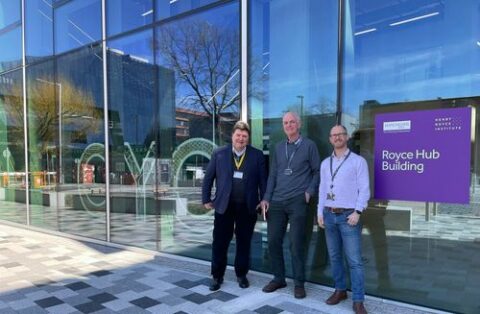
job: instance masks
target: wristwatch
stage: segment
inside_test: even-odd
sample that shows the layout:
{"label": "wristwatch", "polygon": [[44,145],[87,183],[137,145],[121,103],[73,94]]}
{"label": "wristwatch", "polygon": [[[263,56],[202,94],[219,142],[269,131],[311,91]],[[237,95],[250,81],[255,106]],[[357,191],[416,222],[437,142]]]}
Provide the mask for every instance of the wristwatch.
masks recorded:
{"label": "wristwatch", "polygon": [[356,213],[360,215],[362,214],[362,211],[356,210],[355,211]]}

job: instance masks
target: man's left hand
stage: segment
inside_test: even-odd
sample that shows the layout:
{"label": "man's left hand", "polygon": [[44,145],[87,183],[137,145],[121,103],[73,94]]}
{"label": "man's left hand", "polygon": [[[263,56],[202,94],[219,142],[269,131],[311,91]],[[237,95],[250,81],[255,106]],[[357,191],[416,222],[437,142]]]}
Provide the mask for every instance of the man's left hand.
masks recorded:
{"label": "man's left hand", "polygon": [[355,211],[347,217],[347,223],[352,226],[355,226],[358,222],[360,218],[360,215]]}

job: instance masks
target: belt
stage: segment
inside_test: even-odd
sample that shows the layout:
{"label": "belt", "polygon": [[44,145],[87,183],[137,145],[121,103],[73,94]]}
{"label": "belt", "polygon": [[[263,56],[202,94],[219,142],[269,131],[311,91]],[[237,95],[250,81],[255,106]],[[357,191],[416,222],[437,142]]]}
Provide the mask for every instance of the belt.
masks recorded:
{"label": "belt", "polygon": [[340,208],[330,207],[326,207],[324,208],[333,213],[342,213],[346,211],[355,210],[352,208]]}

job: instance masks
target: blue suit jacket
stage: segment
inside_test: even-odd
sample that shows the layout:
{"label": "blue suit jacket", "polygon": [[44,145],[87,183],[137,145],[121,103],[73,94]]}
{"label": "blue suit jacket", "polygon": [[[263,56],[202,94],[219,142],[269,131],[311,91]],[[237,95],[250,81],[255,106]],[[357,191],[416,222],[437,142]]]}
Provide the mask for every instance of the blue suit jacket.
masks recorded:
{"label": "blue suit jacket", "polygon": [[[214,151],[206,171],[202,187],[202,203],[205,204],[212,201],[216,212],[223,214],[227,209],[232,188],[233,176],[233,164],[232,145],[226,145]],[[264,154],[259,150],[247,145],[244,162],[243,179],[245,195],[245,202],[250,213],[254,214],[257,206],[265,193],[267,178]],[[215,197],[211,198],[211,193],[214,181],[216,181],[216,190]]]}

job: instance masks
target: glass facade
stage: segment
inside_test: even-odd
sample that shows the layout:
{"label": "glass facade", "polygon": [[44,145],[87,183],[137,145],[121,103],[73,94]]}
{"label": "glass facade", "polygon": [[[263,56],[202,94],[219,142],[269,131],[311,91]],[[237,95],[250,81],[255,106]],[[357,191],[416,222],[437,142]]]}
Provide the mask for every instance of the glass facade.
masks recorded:
{"label": "glass facade", "polygon": [[[472,107],[470,204],[431,203],[372,198],[363,218],[363,249],[367,294],[454,312],[476,313],[479,307],[476,263],[480,261],[480,176],[479,105],[480,55],[479,0],[382,0],[134,0],[0,0],[0,187],[0,220],[201,259],[210,260],[213,222],[213,214],[201,205],[201,184],[212,150],[229,142],[232,124],[239,119],[248,120],[252,129],[251,143],[269,156],[274,144],[284,138],[281,122],[283,112],[295,109],[302,117],[302,133],[315,141],[322,159],[330,155],[329,128],[341,121],[352,135],[350,147],[368,160],[373,193],[375,115],[382,113]],[[313,224],[316,207],[311,206],[308,233],[307,281],[328,285],[332,284],[323,230]],[[265,224],[260,218],[256,225],[252,246],[252,269],[270,273]]]}

